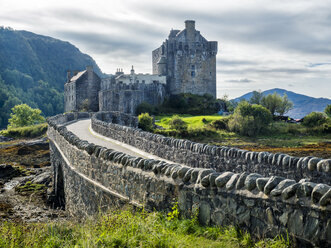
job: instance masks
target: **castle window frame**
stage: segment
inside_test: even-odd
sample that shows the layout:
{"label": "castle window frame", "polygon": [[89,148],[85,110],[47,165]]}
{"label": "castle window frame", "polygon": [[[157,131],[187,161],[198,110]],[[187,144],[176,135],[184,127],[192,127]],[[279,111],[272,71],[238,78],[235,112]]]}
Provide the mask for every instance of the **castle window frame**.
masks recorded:
{"label": "castle window frame", "polygon": [[179,42],[179,46],[178,49],[181,50],[182,50],[182,42]]}
{"label": "castle window frame", "polygon": [[191,71],[191,77],[194,78],[195,76],[195,71]]}
{"label": "castle window frame", "polygon": [[193,63],[191,66],[191,70],[195,70],[195,65]]}
{"label": "castle window frame", "polygon": [[137,81],[135,82],[139,84],[139,80],[135,80]]}
{"label": "castle window frame", "polygon": [[142,83],[145,84],[145,80],[142,80]]}

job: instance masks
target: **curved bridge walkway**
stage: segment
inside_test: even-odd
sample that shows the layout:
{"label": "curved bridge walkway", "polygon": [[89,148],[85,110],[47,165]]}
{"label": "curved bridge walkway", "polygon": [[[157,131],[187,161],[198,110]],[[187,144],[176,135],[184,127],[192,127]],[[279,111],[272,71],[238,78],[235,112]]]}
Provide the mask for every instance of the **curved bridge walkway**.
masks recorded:
{"label": "curved bridge walkway", "polygon": [[80,120],[70,123],[66,125],[67,129],[73,133],[81,139],[89,142],[98,145],[121,152],[125,153],[132,156],[145,158],[158,160],[163,161],[170,163],[174,163],[174,162],[164,159],[146,152],[129,145],[110,138],[104,136],[97,133],[92,130],[91,125],[91,119],[83,119],[85,120]]}

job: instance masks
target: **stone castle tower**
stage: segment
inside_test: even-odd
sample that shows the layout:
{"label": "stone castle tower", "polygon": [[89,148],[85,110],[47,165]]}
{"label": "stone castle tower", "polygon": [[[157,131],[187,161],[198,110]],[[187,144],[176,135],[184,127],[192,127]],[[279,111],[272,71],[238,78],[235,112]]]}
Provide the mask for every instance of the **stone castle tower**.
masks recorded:
{"label": "stone castle tower", "polygon": [[181,31],[179,30],[171,30],[168,37],[159,48],[155,49],[152,53],[153,69],[153,74],[157,74],[161,76],[167,76],[167,90],[169,94],[189,93],[202,95],[206,93],[216,97],[216,65],[217,43],[216,41],[207,41],[195,28],[195,21],[191,20],[187,20],[185,23],[185,29]]}

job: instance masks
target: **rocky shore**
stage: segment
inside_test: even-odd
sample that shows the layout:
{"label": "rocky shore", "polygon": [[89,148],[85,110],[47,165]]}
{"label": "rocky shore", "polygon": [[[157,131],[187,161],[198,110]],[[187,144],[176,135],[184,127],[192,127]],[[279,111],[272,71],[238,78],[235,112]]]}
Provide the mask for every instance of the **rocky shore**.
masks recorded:
{"label": "rocky shore", "polygon": [[52,201],[53,170],[50,165],[49,150],[49,145],[47,139],[37,139],[39,140],[17,141],[6,140],[0,143],[0,221],[28,222],[46,222],[52,220],[62,220],[67,218],[66,213],[63,209],[59,209],[55,207]]}

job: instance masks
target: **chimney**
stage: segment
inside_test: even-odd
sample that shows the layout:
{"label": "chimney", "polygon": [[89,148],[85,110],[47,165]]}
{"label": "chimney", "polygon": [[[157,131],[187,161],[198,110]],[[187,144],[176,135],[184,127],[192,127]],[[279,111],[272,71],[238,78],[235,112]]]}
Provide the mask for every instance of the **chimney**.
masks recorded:
{"label": "chimney", "polygon": [[69,82],[71,78],[71,71],[69,70],[67,70],[67,82]]}
{"label": "chimney", "polygon": [[193,20],[186,20],[185,23],[186,35],[188,43],[189,42],[195,42],[195,21]]}

